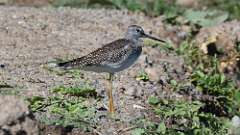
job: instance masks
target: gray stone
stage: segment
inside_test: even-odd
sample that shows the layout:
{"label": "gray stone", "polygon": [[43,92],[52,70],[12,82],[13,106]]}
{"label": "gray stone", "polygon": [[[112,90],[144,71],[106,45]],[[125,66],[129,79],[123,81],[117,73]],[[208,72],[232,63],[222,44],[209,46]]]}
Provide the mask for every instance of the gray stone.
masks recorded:
{"label": "gray stone", "polygon": [[234,116],[232,119],[232,125],[235,127],[240,127],[240,118],[238,116]]}
{"label": "gray stone", "polygon": [[0,134],[5,134],[6,132],[13,135],[18,134],[25,135],[23,134],[32,135],[38,135],[39,133],[38,125],[33,116],[33,115],[30,114],[27,104],[21,99],[15,96],[0,96],[0,109],[1,107],[0,114]]}
{"label": "gray stone", "polygon": [[127,88],[126,89],[125,94],[131,96],[135,97],[137,92],[137,90],[135,86],[131,86]]}

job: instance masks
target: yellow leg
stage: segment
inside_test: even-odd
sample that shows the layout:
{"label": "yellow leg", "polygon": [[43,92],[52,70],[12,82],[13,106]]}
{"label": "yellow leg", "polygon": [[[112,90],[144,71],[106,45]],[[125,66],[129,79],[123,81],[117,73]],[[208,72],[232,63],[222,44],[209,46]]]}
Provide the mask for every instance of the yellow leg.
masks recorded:
{"label": "yellow leg", "polygon": [[109,75],[109,85],[110,83],[108,90],[107,95],[108,93],[108,99],[109,97],[108,101],[109,99],[109,111],[110,113],[114,113],[115,111],[114,106],[112,92],[113,86],[112,82],[113,84],[113,75],[111,72]]}

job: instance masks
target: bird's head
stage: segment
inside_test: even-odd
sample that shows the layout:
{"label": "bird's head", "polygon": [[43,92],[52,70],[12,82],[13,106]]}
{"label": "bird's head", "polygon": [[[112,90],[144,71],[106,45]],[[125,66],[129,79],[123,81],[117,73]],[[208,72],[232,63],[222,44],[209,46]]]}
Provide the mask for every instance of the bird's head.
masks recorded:
{"label": "bird's head", "polygon": [[165,41],[164,40],[153,37],[145,33],[142,27],[135,25],[130,25],[127,30],[127,34],[126,32],[125,38],[132,40],[139,40],[141,38],[148,38],[162,42],[167,42]]}

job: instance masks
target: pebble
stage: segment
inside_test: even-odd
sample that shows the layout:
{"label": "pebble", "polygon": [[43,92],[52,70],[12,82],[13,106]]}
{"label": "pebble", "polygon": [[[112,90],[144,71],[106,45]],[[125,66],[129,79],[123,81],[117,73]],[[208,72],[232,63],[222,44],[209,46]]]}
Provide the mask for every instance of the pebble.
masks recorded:
{"label": "pebble", "polygon": [[125,94],[131,96],[135,97],[137,93],[137,90],[135,86],[131,86],[127,88],[126,89]]}
{"label": "pebble", "polygon": [[5,68],[5,65],[4,64],[0,64],[0,68]]}
{"label": "pebble", "polygon": [[145,71],[148,75],[151,81],[156,81],[157,83],[160,79],[160,77],[162,73],[161,68],[157,67],[149,67],[145,69]]}
{"label": "pebble", "polygon": [[239,117],[235,115],[232,119],[232,126],[236,127],[240,127],[240,118]]}

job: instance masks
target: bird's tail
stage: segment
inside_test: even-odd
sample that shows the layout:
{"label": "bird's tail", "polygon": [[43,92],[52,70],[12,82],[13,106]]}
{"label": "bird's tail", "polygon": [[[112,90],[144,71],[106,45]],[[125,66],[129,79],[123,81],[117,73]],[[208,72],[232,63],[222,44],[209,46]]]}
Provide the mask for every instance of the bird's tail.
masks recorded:
{"label": "bird's tail", "polygon": [[59,68],[64,69],[66,70],[67,69],[72,69],[73,68],[70,60],[69,62],[65,62],[57,63],[57,65],[55,65]]}
{"label": "bird's tail", "polygon": [[60,71],[70,69],[72,68],[70,67],[68,62],[61,62],[51,61],[53,62],[49,62],[45,64],[44,63],[44,68],[45,68],[52,71]]}

